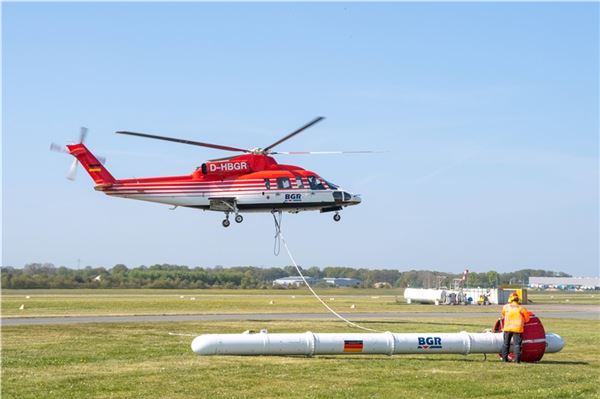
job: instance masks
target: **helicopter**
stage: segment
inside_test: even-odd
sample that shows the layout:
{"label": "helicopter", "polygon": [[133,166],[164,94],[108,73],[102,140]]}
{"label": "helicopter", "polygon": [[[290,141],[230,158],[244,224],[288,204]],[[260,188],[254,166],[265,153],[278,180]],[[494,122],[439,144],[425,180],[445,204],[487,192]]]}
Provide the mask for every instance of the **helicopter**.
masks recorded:
{"label": "helicopter", "polygon": [[282,152],[272,151],[275,147],[324,119],[320,116],[264,148],[247,149],[130,131],[117,131],[118,134],[154,139],[241,153],[242,154],[209,160],[187,175],[121,179],[115,179],[104,165],[104,160],[94,155],[84,144],[88,128],[81,128],[79,142],[63,146],[51,144],[51,150],[68,153],[75,157],[67,175],[70,180],[74,180],[78,163],[86,170],[95,183],[95,189],[109,196],[161,203],[177,207],[185,207],[224,213],[223,226],[230,227],[229,217],[233,213],[236,224],[243,221],[242,213],[251,212],[280,212],[298,213],[304,211],[334,212],[333,220],[337,222],[341,219],[339,212],[346,207],[361,204],[360,195],[350,193],[315,173],[298,166],[279,164],[272,155],[285,154],[291,155],[314,154],[368,153],[375,151]]}

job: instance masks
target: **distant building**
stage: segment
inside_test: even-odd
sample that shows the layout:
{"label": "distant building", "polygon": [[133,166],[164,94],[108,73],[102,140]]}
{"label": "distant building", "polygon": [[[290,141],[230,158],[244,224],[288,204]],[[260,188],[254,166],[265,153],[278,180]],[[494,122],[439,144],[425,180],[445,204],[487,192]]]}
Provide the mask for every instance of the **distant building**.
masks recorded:
{"label": "distant building", "polygon": [[[281,278],[273,281],[273,286],[296,286],[296,287],[300,286],[304,284],[304,282],[302,278],[298,276],[289,276],[287,277]],[[307,276],[305,278],[308,283],[311,284],[318,282],[318,280],[312,277]]]}
{"label": "distant building", "polygon": [[[311,285],[321,282],[324,282],[329,285],[334,286],[344,287],[359,286],[362,282],[361,280],[350,278],[327,278],[319,279],[306,276],[306,281]],[[294,286],[298,287],[304,284],[304,282],[301,277],[297,276],[290,276],[282,278],[273,281],[273,286]]]}
{"label": "distant building", "polygon": [[600,277],[529,277],[529,287],[534,288],[546,288],[569,289],[600,289]]}
{"label": "distant building", "polygon": [[322,279],[324,282],[330,285],[335,286],[345,287],[358,286],[362,283],[362,281],[358,279],[348,278],[336,278],[328,277]]}

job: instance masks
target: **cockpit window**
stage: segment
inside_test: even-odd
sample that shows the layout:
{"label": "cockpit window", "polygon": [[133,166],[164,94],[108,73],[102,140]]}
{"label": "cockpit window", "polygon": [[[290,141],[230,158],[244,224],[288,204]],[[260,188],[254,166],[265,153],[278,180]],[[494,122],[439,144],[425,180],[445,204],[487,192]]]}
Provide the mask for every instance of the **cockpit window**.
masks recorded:
{"label": "cockpit window", "polygon": [[301,176],[295,176],[297,188],[302,189],[304,188],[304,184]]}
{"label": "cockpit window", "polygon": [[329,188],[333,190],[336,190],[340,187],[330,182],[325,180],[325,182],[329,187]]}
{"label": "cockpit window", "polygon": [[308,176],[307,180],[308,180],[311,190],[323,190],[327,189],[325,187],[320,180],[315,176]]}

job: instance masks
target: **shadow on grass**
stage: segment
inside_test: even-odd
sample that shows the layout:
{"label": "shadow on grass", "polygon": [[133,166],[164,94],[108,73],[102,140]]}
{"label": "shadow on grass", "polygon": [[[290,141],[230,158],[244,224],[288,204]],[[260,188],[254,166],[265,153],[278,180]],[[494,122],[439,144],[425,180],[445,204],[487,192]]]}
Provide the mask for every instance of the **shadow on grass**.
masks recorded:
{"label": "shadow on grass", "polygon": [[589,362],[579,361],[562,361],[548,360],[544,360],[539,362],[541,364],[560,365],[587,365],[591,364]]}
{"label": "shadow on grass", "polygon": [[462,362],[469,363],[486,361],[483,357],[459,358],[434,358],[410,357],[399,355],[387,356],[383,355],[377,356],[377,355],[365,357],[351,356],[342,356],[318,355],[313,357],[316,359],[331,360],[341,361],[339,360],[346,360],[356,362],[361,362],[365,363],[374,362],[408,361],[422,361],[426,362],[449,363]]}
{"label": "shadow on grass", "polygon": [[[448,363],[477,363],[486,362],[502,364],[499,359],[493,355],[488,355],[487,359],[486,357],[475,355],[470,355],[469,357],[459,358],[430,358],[398,355],[388,356],[382,355],[378,356],[376,355],[364,357],[365,356],[344,356],[322,355],[313,356],[314,359],[331,360],[341,361],[342,360],[367,363],[368,362],[386,362],[402,360],[403,361],[418,361],[425,362]],[[561,365],[589,365],[589,362],[579,361],[563,361],[546,360],[538,362],[525,362],[522,364]],[[305,356],[297,356],[301,358]]]}

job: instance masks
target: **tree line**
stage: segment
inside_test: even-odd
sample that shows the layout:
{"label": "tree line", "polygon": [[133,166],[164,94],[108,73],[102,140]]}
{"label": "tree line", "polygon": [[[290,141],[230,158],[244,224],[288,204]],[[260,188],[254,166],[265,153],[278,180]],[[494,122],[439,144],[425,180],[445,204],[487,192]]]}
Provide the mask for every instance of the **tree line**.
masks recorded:
{"label": "tree line", "polygon": [[[294,266],[262,268],[249,266],[204,268],[180,265],[160,264],[130,268],[122,264],[118,264],[108,269],[104,267],[87,267],[79,269],[73,269],[62,266],[58,267],[50,263],[30,263],[21,268],[6,266],[0,267],[2,288],[7,289],[100,288],[177,288],[181,289],[196,288],[274,288],[272,282],[279,278],[298,275]],[[386,283],[393,287],[412,287],[435,288],[441,286],[452,287],[455,279],[460,279],[463,275],[425,270],[402,271],[391,269],[374,269],[343,267],[321,267],[302,268],[304,275],[319,278],[329,277],[346,278],[354,278],[362,281],[362,287],[371,287],[376,283]],[[502,274],[495,271],[479,273],[469,273],[466,282],[466,287],[483,287],[490,288],[511,285],[527,285],[529,276],[540,277],[571,277],[567,273],[542,270],[525,269]]]}

